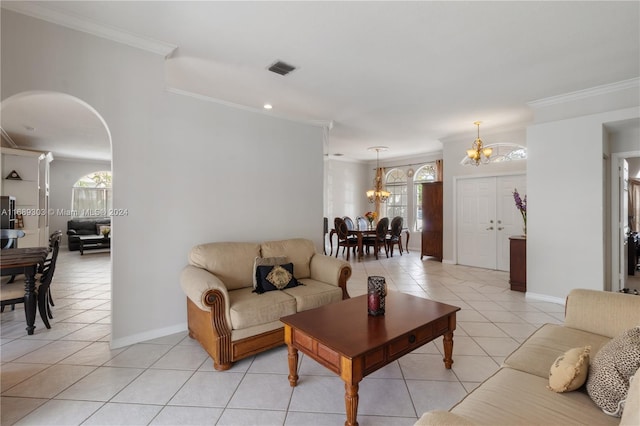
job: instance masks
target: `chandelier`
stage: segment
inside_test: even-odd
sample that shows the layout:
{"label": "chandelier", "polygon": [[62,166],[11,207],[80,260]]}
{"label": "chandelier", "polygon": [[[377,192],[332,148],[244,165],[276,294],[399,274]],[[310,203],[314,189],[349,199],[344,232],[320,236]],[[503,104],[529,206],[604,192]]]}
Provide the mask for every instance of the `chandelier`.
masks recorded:
{"label": "chandelier", "polygon": [[377,201],[383,203],[390,197],[391,193],[383,189],[382,187],[383,169],[379,167],[379,153],[382,149],[382,151],[389,149],[387,147],[379,146],[377,147],[368,148],[371,150],[375,150],[377,155],[377,159],[376,174],[374,180],[374,189],[368,190],[366,193],[368,199],[371,204]]}
{"label": "chandelier", "polygon": [[477,137],[472,144],[472,148],[467,150],[467,155],[477,167],[481,163],[486,164],[488,163],[493,150],[487,147],[483,147],[483,142],[480,138],[479,133],[479,127],[481,123],[480,121],[473,122],[477,127]]}

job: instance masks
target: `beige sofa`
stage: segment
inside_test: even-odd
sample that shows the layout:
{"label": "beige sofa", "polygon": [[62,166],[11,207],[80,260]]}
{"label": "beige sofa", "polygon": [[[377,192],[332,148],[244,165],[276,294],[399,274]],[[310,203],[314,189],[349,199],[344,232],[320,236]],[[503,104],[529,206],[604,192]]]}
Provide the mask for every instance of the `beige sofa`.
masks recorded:
{"label": "beige sofa", "polygon": [[[349,263],[316,252],[312,241],[303,238],[259,243],[219,242],[194,246],[189,255],[189,265],[181,272],[181,286],[187,297],[188,328],[190,337],[197,339],[214,361],[214,369],[226,370],[236,361],[284,343],[283,324],[279,321],[280,317],[349,298],[346,284],[352,272]],[[293,276],[303,285],[276,291],[270,291],[260,294],[253,292],[254,263],[257,257],[267,258],[284,256],[293,265]]]}
{"label": "beige sofa", "polygon": [[606,415],[591,399],[583,386],[573,392],[557,393],[548,389],[550,368],[557,358],[571,348],[591,345],[591,363],[600,348],[620,333],[640,324],[640,296],[617,293],[578,289],[571,291],[567,299],[564,325],[546,324],[533,333],[520,347],[507,357],[499,370],[470,393],[449,411],[433,411],[423,414],[415,425],[589,425],[640,425],[640,411],[638,402],[640,398],[640,378],[632,380],[622,418]]}

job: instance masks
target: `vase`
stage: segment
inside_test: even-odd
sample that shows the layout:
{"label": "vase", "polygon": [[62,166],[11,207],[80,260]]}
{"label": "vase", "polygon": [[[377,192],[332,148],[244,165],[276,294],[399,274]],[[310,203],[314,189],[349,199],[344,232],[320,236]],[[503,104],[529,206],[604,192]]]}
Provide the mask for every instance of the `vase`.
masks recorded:
{"label": "vase", "polygon": [[367,303],[368,315],[373,316],[385,315],[385,299],[387,292],[386,282],[384,277],[378,276],[368,276],[367,299]]}

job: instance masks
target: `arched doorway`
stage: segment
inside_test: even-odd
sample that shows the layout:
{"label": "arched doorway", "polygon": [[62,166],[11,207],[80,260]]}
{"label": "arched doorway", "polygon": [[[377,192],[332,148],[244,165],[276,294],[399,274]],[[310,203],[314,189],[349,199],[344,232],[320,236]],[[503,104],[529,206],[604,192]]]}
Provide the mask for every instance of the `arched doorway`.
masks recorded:
{"label": "arched doorway", "polygon": [[[46,226],[42,228],[42,234],[59,230],[63,232],[63,251],[67,244],[67,222],[73,218],[72,199],[72,188],[74,183],[83,176],[96,170],[112,170],[112,146],[110,130],[101,115],[90,105],[78,98],[65,93],[41,91],[30,91],[17,94],[3,100],[0,108],[1,116],[3,160],[6,152],[35,151],[51,153],[53,158],[48,169],[40,171],[40,175],[47,174],[44,185],[39,184],[40,197],[46,196]],[[108,267],[108,282],[111,289],[112,266]],[[10,170],[4,170],[4,164],[1,173],[3,178]],[[3,196],[5,189],[3,185],[2,192]]]}

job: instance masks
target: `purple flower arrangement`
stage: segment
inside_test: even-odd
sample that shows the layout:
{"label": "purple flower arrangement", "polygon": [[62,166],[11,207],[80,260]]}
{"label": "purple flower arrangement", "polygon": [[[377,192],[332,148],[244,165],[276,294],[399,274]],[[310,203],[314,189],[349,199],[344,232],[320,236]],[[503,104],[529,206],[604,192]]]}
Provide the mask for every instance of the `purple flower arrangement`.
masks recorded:
{"label": "purple flower arrangement", "polygon": [[514,189],[513,194],[514,199],[516,207],[520,212],[523,218],[524,222],[525,229],[526,229],[526,225],[527,217],[526,219],[527,209],[527,198],[525,194],[524,199],[522,199],[517,189]]}

